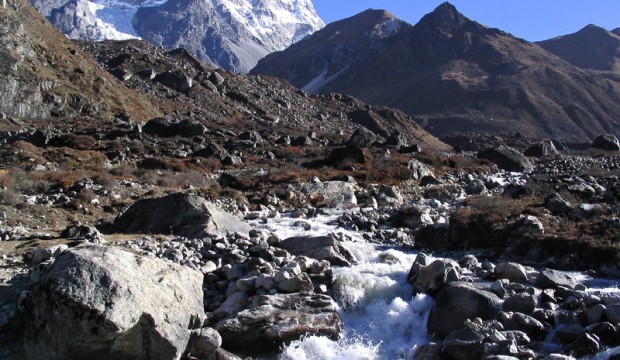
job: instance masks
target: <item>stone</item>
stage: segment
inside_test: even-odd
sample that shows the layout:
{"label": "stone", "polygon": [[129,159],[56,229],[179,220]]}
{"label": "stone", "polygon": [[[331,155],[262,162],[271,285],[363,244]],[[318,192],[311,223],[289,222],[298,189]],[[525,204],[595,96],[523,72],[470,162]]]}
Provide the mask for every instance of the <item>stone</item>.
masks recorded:
{"label": "stone", "polygon": [[518,312],[526,314],[532,314],[536,307],[538,300],[536,296],[525,293],[518,293],[510,296],[506,298],[502,307],[503,311],[514,312]]}
{"label": "stone", "polygon": [[32,358],[43,359],[78,358],[98,359],[121,358],[148,359],[180,359],[188,344],[192,330],[200,328],[206,317],[203,306],[202,273],[168,262],[141,256],[118,248],[98,245],[82,245],[66,251],[59,255],[48,271],[34,288],[26,306],[25,317],[25,348]]}
{"label": "stone", "polygon": [[435,303],[430,312],[427,325],[429,333],[434,334],[440,338],[444,338],[453,332],[464,329],[464,321],[470,319],[478,317],[484,320],[490,320],[494,318],[500,306],[500,300],[498,296],[491,292],[480,288],[470,283],[460,281],[458,282],[452,282],[444,286],[435,298]]}
{"label": "stone", "polygon": [[573,208],[571,204],[567,201],[562,198],[559,194],[554,194],[546,199],[545,203],[545,207],[555,214],[568,214],[572,212]]}
{"label": "stone", "polygon": [[297,256],[301,255],[309,257],[320,261],[325,260],[329,261],[332,266],[349,266],[356,261],[353,255],[340,245],[339,241],[332,235],[314,237],[310,236],[291,237],[280,241],[276,246],[286,250],[293,255]]}
{"label": "stone", "polygon": [[397,186],[391,186],[383,185],[379,188],[377,200],[379,206],[399,206],[403,204],[404,200],[400,190]]}
{"label": "stone", "polygon": [[209,358],[221,347],[222,343],[222,339],[219,333],[215,329],[208,327],[203,328],[193,336],[188,347],[188,352],[193,356],[201,358]]}
{"label": "stone", "polygon": [[596,335],[585,332],[580,334],[576,340],[567,346],[568,353],[576,357],[583,357],[589,355],[593,355],[601,351],[600,341]]}
{"label": "stone", "polygon": [[457,261],[460,267],[464,269],[467,269],[471,271],[474,271],[476,267],[479,263],[478,259],[473,255],[472,254],[468,254],[463,256]]}
{"label": "stone", "polygon": [[595,139],[592,144],[592,147],[604,150],[611,151],[620,151],[620,143],[618,139],[615,135],[611,134],[602,134]]}
{"label": "stone", "polygon": [[390,222],[396,227],[402,226],[407,227],[414,229],[420,226],[433,225],[433,220],[428,209],[426,209],[416,206],[406,206],[399,209],[395,214],[390,217]]}
{"label": "stone", "polygon": [[577,283],[573,277],[563,272],[558,271],[551,269],[542,269],[536,278],[535,285],[540,288],[545,289],[549,288],[553,288],[561,286],[573,289]]}
{"label": "stone", "polygon": [[328,157],[325,161],[328,164],[340,169],[349,168],[358,164],[362,164],[367,162],[368,158],[363,148],[358,146],[350,144],[346,146],[333,149]]}
{"label": "stone", "polygon": [[470,330],[462,330],[451,333],[441,344],[441,354],[443,358],[457,360],[474,360],[481,359],[484,352],[483,335],[478,332]]}
{"label": "stone", "polygon": [[121,81],[126,81],[130,80],[133,76],[133,73],[123,68],[116,68],[109,71],[114,76]]}
{"label": "stone", "polygon": [[355,193],[357,187],[355,183],[353,183],[342,181],[325,181],[327,182],[315,183],[307,183],[295,185],[294,188],[298,189],[301,193],[308,197],[310,202],[318,207],[325,206],[330,208],[345,209],[351,207],[357,206],[358,202]]}
{"label": "stone", "polygon": [[521,215],[516,225],[517,227],[516,232],[520,234],[527,235],[535,236],[536,235],[540,235],[544,234],[544,227],[542,223],[536,216],[530,215]]}
{"label": "stone", "polygon": [[420,145],[416,144],[411,144],[413,145],[407,145],[399,146],[398,151],[398,153],[403,154],[411,154],[418,153],[422,151],[422,147]]}
{"label": "stone", "polygon": [[430,342],[419,347],[413,356],[412,360],[442,360],[441,353],[441,345],[433,342]]}
{"label": "stone", "polygon": [[620,303],[615,303],[617,304],[611,304],[607,305],[604,311],[604,314],[610,322],[618,324],[619,322],[620,324]]}
{"label": "stone", "polygon": [[527,280],[527,273],[525,268],[521,265],[517,263],[511,262],[503,262],[505,263],[500,263],[495,266],[494,270],[496,278],[501,279],[507,279],[512,282],[521,283],[525,283]]}
{"label": "stone", "polygon": [[546,336],[546,331],[545,327],[542,323],[531,316],[517,312],[502,312],[497,315],[497,320],[503,325],[506,330],[516,330],[525,332],[530,338],[538,341],[543,340]]}
{"label": "stone", "polygon": [[439,291],[447,284],[454,281],[459,281],[461,270],[459,265],[455,262],[451,260],[445,260],[437,259],[427,266],[420,268],[415,277],[413,284],[414,291],[419,292],[427,293],[435,297]]}
{"label": "stone", "polygon": [[483,181],[479,179],[475,179],[471,181],[470,181],[465,188],[465,191],[467,195],[477,195],[482,194],[487,192],[487,189]]}
{"label": "stone", "polygon": [[193,84],[193,81],[191,77],[185,73],[181,71],[166,71],[159,74],[154,78],[154,81],[158,82],[170,88],[179,92],[185,92],[192,88]]}
{"label": "stone", "polygon": [[60,245],[55,245],[47,248],[37,249],[33,252],[32,257],[32,261],[34,264],[38,264],[46,260],[50,259],[59,255],[68,249],[68,245],[62,244],[58,244]]}
{"label": "stone", "polygon": [[431,170],[424,164],[418,160],[414,159],[412,159],[407,162],[407,168],[411,170],[412,170],[412,179],[415,180],[419,181],[423,178],[428,176],[432,177],[434,176]]}
{"label": "stone", "polygon": [[215,71],[213,72],[212,72],[208,79],[210,81],[215,85],[218,86],[224,83],[225,79],[216,71]]}
{"label": "stone", "polygon": [[297,293],[292,294],[282,294],[254,296],[247,309],[240,312],[234,317],[220,321],[213,327],[221,334],[223,341],[222,347],[237,354],[250,355],[258,355],[276,351],[282,344],[297,340],[306,335],[328,336],[333,339],[338,337],[342,326],[340,318],[336,310],[336,305],[328,295]]}
{"label": "stone", "polygon": [[165,118],[155,118],[150,120],[142,126],[142,132],[146,134],[162,137],[175,137],[177,136],[190,138],[190,137],[203,135],[207,132],[207,128],[199,122],[187,120],[178,121],[172,120],[168,120]]}
{"label": "stone", "polygon": [[408,282],[412,284],[417,276],[418,271],[422,268],[430,264],[431,263],[430,258],[430,256],[424,253],[419,253],[416,257],[411,267],[407,277]]}
{"label": "stone", "polygon": [[302,291],[310,291],[314,289],[312,281],[307,273],[294,274],[287,272],[279,272],[274,276],[274,280],[276,283],[277,288],[280,292],[287,293],[296,293]]}
{"label": "stone", "polygon": [[378,139],[377,135],[371,131],[364,127],[360,127],[354,131],[350,139],[349,140],[349,144],[363,148],[370,148]]}
{"label": "stone", "polygon": [[494,163],[501,169],[513,172],[531,172],[534,168],[533,164],[522,154],[517,150],[508,146],[500,145],[500,146],[488,149],[478,152],[477,157],[479,158],[488,160]]}
{"label": "stone", "polygon": [[64,238],[71,239],[80,240],[96,244],[105,244],[106,242],[103,236],[98,229],[92,226],[84,225],[69,225],[61,232],[60,236]]}
{"label": "stone", "polygon": [[202,238],[212,234],[241,233],[247,234],[250,230],[250,226],[235,216],[226,212],[207,200],[201,197],[184,193],[175,193],[163,197],[138,200],[114,222],[113,231],[123,233],[164,234],[172,234],[189,238]]}
{"label": "stone", "polygon": [[600,322],[606,309],[606,306],[602,304],[596,304],[588,309],[586,313],[586,317],[588,325],[589,324],[595,324]]}
{"label": "stone", "polygon": [[532,145],[526,150],[524,154],[525,156],[540,157],[553,156],[559,154],[559,152],[555,146],[552,140],[548,139],[544,139]]}

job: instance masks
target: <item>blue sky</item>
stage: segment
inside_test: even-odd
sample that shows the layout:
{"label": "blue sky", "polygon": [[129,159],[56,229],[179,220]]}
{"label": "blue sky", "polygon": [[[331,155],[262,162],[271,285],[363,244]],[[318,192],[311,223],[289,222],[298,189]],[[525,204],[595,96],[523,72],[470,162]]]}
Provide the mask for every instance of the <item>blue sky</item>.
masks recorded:
{"label": "blue sky", "polygon": [[[589,24],[594,24],[609,30],[620,27],[620,0],[451,0],[450,2],[464,15],[482,24],[503,30],[521,38],[531,41],[542,40],[575,32]],[[421,17],[443,2],[443,0],[312,0],[321,18],[327,23],[349,17],[369,8],[387,10],[401,19],[413,24],[417,23]]]}

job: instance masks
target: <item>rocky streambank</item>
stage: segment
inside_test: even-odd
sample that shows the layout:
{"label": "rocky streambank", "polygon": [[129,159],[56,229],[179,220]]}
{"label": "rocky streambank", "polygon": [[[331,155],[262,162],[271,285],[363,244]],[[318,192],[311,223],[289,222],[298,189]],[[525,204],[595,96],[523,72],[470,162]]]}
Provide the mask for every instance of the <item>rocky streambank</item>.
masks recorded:
{"label": "rocky streambank", "polygon": [[[505,172],[439,176],[422,162],[418,167],[423,175],[415,187],[366,185],[352,180],[289,184],[287,197],[294,201],[266,197],[253,209],[223,200],[208,200],[188,190],[136,201],[115,219],[97,226],[69,225],[62,233],[74,241],[25,253],[25,264],[4,256],[5,269],[15,269],[12,294],[4,300],[2,317],[6,335],[3,350],[7,357],[18,358],[25,353],[50,358],[114,356],[144,358],[215,358],[243,356],[272,356],[310,335],[337,340],[347,332],[342,317],[350,317],[361,298],[344,293],[338,269],[355,266],[366,258],[354,244],[364,244],[376,263],[391,264],[411,260],[399,276],[408,281],[409,296],[424,295],[434,300],[421,316],[425,319],[424,341],[405,345],[403,351],[415,359],[442,359],[582,357],[617,348],[620,329],[617,311],[620,304],[617,281],[609,280],[605,289],[590,278],[618,277],[618,258],[613,256],[614,240],[587,241],[585,230],[579,239],[569,238],[567,228],[608,225],[613,230],[614,203],[617,198],[612,177],[564,176],[562,172],[585,164],[614,167],[615,155],[598,158],[558,155],[554,158],[534,159],[534,171],[526,174]],[[540,194],[551,183],[553,195],[542,198]],[[404,260],[393,251],[417,254]],[[29,236],[16,234],[13,241],[27,241]],[[575,205],[563,198],[583,200]],[[563,241],[563,249],[552,248]],[[308,201],[304,207],[293,205]]]}

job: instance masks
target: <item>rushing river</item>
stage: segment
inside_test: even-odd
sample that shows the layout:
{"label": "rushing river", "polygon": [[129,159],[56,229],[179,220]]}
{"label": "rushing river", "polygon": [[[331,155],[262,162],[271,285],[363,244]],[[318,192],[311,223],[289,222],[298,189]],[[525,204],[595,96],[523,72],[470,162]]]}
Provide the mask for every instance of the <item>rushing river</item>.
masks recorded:
{"label": "rushing river", "polygon": [[[333,269],[336,281],[333,287],[334,295],[343,324],[343,333],[339,340],[333,341],[326,337],[310,336],[294,342],[285,348],[279,358],[283,360],[311,360],[322,359],[326,360],[399,359],[410,359],[418,347],[428,342],[426,323],[433,301],[429,295],[419,295],[413,296],[411,286],[405,279],[416,256],[416,252],[371,244],[364,240],[362,233],[343,229],[333,224],[341,213],[335,212],[329,215],[322,215],[306,219],[279,217],[253,223],[256,227],[268,230],[278,235],[282,239],[294,236],[317,236],[334,234],[341,239],[341,244],[355,256],[358,263],[350,267],[337,267]],[[609,280],[592,278],[580,273],[571,274],[589,288],[589,292],[620,292],[617,280]],[[620,353],[620,347],[599,354],[591,359],[608,359],[610,355]],[[299,226],[299,220],[309,224],[311,228]]]}
{"label": "rushing river", "polygon": [[425,295],[413,296],[410,284],[405,279],[417,254],[396,249],[377,246],[364,241],[359,232],[348,231],[329,224],[338,214],[320,216],[303,220],[311,225],[310,230],[304,230],[294,224],[300,219],[284,218],[271,219],[265,224],[256,225],[269,230],[284,238],[303,235],[319,236],[334,233],[346,240],[341,243],[357,258],[357,264],[350,267],[338,267],[333,269],[336,282],[333,287],[344,329],[343,335],[337,342],[324,337],[310,336],[289,345],[282,353],[280,359],[389,359],[410,358],[417,347],[428,342],[426,330],[426,320],[433,302],[432,297]]}

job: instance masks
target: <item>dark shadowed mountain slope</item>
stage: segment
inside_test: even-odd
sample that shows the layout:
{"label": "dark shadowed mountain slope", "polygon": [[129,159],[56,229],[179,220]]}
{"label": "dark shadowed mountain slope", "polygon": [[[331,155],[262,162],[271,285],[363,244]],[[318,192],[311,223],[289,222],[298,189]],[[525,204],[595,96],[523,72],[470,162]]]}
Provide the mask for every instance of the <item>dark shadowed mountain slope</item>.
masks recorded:
{"label": "dark shadowed mountain slope", "polygon": [[620,74],[620,30],[616,28],[617,34],[594,25],[589,25],[575,33],[539,42],[537,44],[547,50],[572,64],[581,68],[608,71],[613,71]]}
{"label": "dark shadowed mountain slope", "polygon": [[[308,91],[318,91],[333,79],[358,67],[365,61],[393,43],[404,30],[413,26],[396,18],[388,12],[381,10],[367,10],[351,18],[335,22],[327,26],[321,31],[299,43],[294,45],[262,62],[252,71],[256,73],[271,73],[287,79],[294,84]],[[275,67],[279,68],[275,72],[269,71]]]}
{"label": "dark shadowed mountain slope", "polygon": [[65,122],[67,118],[74,119],[90,119],[95,118],[107,121],[120,114],[139,120],[145,120],[159,114],[147,100],[137,93],[125,87],[101,67],[90,55],[86,54],[56,29],[25,0],[9,1],[7,8],[0,7],[0,94],[0,114],[14,118],[40,119],[55,118]]}
{"label": "dark shadowed mountain slope", "polygon": [[[318,93],[343,92],[374,104],[383,104],[404,110],[437,136],[455,132],[470,131],[497,133],[518,131],[529,137],[551,137],[556,139],[585,141],[603,132],[620,133],[620,77],[610,73],[594,73],[577,68],[536,45],[514,37],[502,31],[486,27],[463,16],[450,3],[444,3],[414,26],[401,25],[401,30],[383,38],[381,47],[359,46],[354,52],[341,46],[320,40],[354,27],[361,34],[370,34],[377,23],[360,21],[365,13],[330,25],[287,50],[266,56],[252,72],[284,77],[297,86],[309,88]],[[332,58],[342,60],[324,66],[325,53],[335,54]],[[327,79],[322,73],[331,74]]]}

